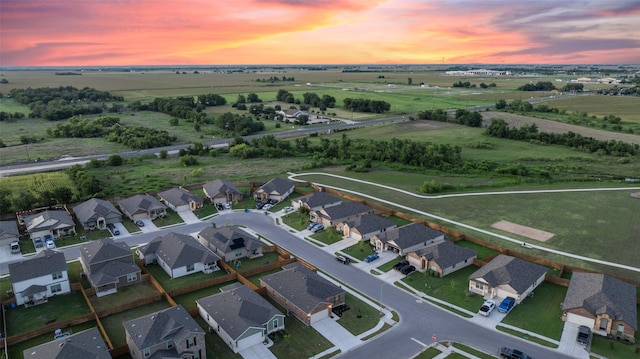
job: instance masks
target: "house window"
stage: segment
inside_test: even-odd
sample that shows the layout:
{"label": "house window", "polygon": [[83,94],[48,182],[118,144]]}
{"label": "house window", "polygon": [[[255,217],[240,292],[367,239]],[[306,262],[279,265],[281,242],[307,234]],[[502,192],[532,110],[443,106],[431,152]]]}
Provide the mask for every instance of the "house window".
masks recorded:
{"label": "house window", "polygon": [[193,359],[199,359],[201,358],[200,354],[200,350],[197,350],[199,351],[193,353]]}
{"label": "house window", "polygon": [[188,348],[192,347],[196,345],[196,340],[194,336],[193,338],[189,338],[186,340],[186,344],[187,348]]}
{"label": "house window", "polygon": [[143,348],[142,354],[143,352],[143,357],[146,358],[150,357],[151,353],[150,354],[150,350],[149,348],[145,348],[144,350]]}
{"label": "house window", "polygon": [[478,289],[482,290],[484,286],[483,285],[482,283],[476,281],[475,283],[475,287]]}
{"label": "house window", "polygon": [[186,271],[189,272],[194,271],[195,267],[194,268],[194,264],[188,264],[186,267]]}
{"label": "house window", "polygon": [[132,273],[127,275],[127,282],[133,282],[138,280],[137,274],[136,273]]}
{"label": "house window", "polygon": [[172,349],[174,347],[173,342],[174,341],[168,341],[166,342],[167,346],[167,349]]}
{"label": "house window", "polygon": [[56,285],[52,285],[50,288],[51,293],[54,294],[62,291],[61,284],[54,284]]}
{"label": "house window", "polygon": [[235,253],[235,256],[238,257],[242,256],[242,249],[237,249]]}
{"label": "house window", "polygon": [[56,273],[52,273],[52,279],[54,280],[61,279],[63,277],[62,272],[54,272]]}

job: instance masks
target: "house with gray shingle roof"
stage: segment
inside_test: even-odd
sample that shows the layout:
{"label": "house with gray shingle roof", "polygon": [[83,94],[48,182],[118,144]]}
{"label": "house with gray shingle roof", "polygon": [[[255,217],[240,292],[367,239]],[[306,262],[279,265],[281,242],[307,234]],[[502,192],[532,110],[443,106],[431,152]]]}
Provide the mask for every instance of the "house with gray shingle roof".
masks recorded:
{"label": "house with gray shingle roof", "polygon": [[338,197],[332,195],[325,192],[313,192],[306,195],[291,200],[291,206],[296,210],[301,208],[305,208],[310,211],[316,211],[326,207],[330,207],[338,205],[342,203],[342,199]]}
{"label": "house with gray shingle roof", "polygon": [[206,196],[210,199],[212,203],[233,203],[237,201],[242,201],[244,198],[244,194],[231,182],[225,180],[217,179],[203,185],[203,190]]}
{"label": "house with gray shingle roof", "polygon": [[203,207],[203,198],[200,196],[192,193],[181,187],[177,187],[164,191],[158,193],[160,201],[176,212],[189,210],[192,211]]}
{"label": "house with gray shingle roof", "polygon": [[516,299],[516,303],[520,303],[523,300],[539,285],[543,282],[547,271],[546,267],[514,257],[500,254],[488,263],[469,276],[469,291],[473,293],[479,294],[487,298],[499,298],[512,297]]}
{"label": "house with gray shingle roof", "polygon": [[633,285],[603,274],[573,272],[571,279],[562,307],[563,311],[563,320],[580,325],[586,325],[595,333],[605,336],[609,334],[615,337],[632,340],[637,330],[637,308],[636,289]]}
{"label": "house with gray shingle roof", "polygon": [[56,295],[65,294],[70,292],[70,285],[67,270],[67,264],[63,253],[47,249],[45,249],[33,257],[21,261],[8,264],[9,273],[15,299],[17,305],[31,306],[48,302],[46,298]]}
{"label": "house with gray shingle roof", "polygon": [[126,335],[126,342],[129,348],[130,355],[135,359],[147,358],[151,359],[172,358],[199,358],[206,359],[205,332],[181,305],[180,305],[128,321],[123,323]]}
{"label": "house with gray shingle roof", "polygon": [[55,340],[27,349],[23,351],[23,357],[30,359],[76,359],[80,358],[97,359],[111,359],[109,348],[105,343],[99,331],[96,327],[95,327]]}
{"label": "house with gray shingle roof", "polygon": [[262,185],[259,189],[254,192],[253,196],[255,200],[259,201],[263,201],[269,199],[276,200],[280,202],[287,198],[294,190],[295,186],[292,182],[277,177]]}
{"label": "house with gray shingle roof", "polygon": [[124,214],[133,221],[148,219],[154,219],[166,215],[166,206],[157,199],[149,195],[135,195],[118,201],[118,205]]}
{"label": "house with gray shingle roof", "polygon": [[20,234],[17,223],[14,219],[10,221],[0,221],[0,246],[8,246],[13,242],[19,240]]}
{"label": "house with gray shingle roof", "polygon": [[459,246],[449,241],[445,241],[437,242],[407,254],[407,258],[408,262],[416,267],[420,272],[425,270],[437,272],[439,277],[443,277],[458,270],[473,264],[473,260],[477,257],[477,252],[471,249]]}
{"label": "house with gray shingle roof", "polygon": [[418,223],[411,223],[400,227],[371,236],[370,241],[371,245],[379,252],[388,250],[396,252],[402,255],[412,252],[430,245],[434,243],[444,241],[444,233]]}
{"label": "house with gray shingle roof", "polygon": [[331,315],[332,308],[345,304],[345,291],[297,262],[283,267],[283,271],[268,275],[260,278],[260,286],[267,288],[267,295],[305,324],[310,325]]}
{"label": "house with gray shingle roof", "polygon": [[221,258],[206,248],[198,241],[189,235],[171,232],[163,236],[156,237],[148,243],[135,249],[137,253],[145,265],[156,264],[160,266],[171,278],[175,278],[199,272],[210,273],[218,269],[217,262]]}
{"label": "house with gray shingle roof", "polygon": [[243,258],[253,258],[262,256],[262,242],[252,235],[243,230],[239,227],[235,226],[225,226],[220,228],[207,227],[198,234],[198,241],[204,246],[220,257],[226,262]]}
{"label": "house with gray shingle roof", "polygon": [[220,337],[235,353],[256,345],[260,345],[267,340],[267,335],[285,329],[284,316],[278,309],[260,295],[245,285],[238,282],[221,288],[221,293],[196,300],[199,314],[207,323],[213,332],[217,333]]}
{"label": "house with gray shingle roof", "polygon": [[310,216],[311,220],[322,224],[326,227],[333,227],[342,222],[354,221],[361,216],[375,213],[373,208],[357,202],[346,202],[335,206],[327,207],[314,211],[310,212]]}
{"label": "house with gray shingle roof", "polygon": [[111,202],[96,198],[92,198],[75,206],[73,210],[78,221],[87,230],[99,229],[103,230],[107,228],[106,225],[118,223],[122,221],[122,215]]}
{"label": "house with gray shingle roof", "polygon": [[396,223],[383,217],[371,214],[369,214],[360,216],[353,220],[339,223],[337,227],[338,230],[343,232],[344,236],[360,240],[364,240],[368,241],[374,235],[389,231],[397,228]]}
{"label": "house with gray shingle roof", "polygon": [[43,239],[49,238],[56,239],[62,236],[72,235],[76,235],[75,227],[75,223],[69,214],[64,210],[47,210],[39,213],[25,216],[24,221],[27,231],[32,239],[39,237]]}
{"label": "house with gray shingle roof", "polygon": [[118,288],[134,284],[140,282],[141,278],[141,269],[134,263],[132,250],[123,242],[117,243],[111,238],[105,238],[90,242],[80,248],[80,260],[84,273],[94,288],[96,296],[100,297],[106,295],[116,293]]}

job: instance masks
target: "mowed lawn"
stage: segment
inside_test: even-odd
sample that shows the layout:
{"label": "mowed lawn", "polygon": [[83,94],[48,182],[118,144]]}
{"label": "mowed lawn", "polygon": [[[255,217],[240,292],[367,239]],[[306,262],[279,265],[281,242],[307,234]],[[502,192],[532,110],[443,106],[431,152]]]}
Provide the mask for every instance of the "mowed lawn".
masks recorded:
{"label": "mowed lawn", "polygon": [[166,301],[159,301],[153,303],[108,316],[100,319],[114,347],[117,347],[126,344],[125,331],[123,324],[127,321],[141,317],[171,307]]}
{"label": "mowed lawn", "polygon": [[90,313],[90,309],[81,293],[79,292],[72,292],[67,294],[50,297],[46,303],[27,308],[21,306],[7,310],[6,315],[7,332],[8,336],[24,333],[42,326],[52,321],[57,322],[78,317]]}

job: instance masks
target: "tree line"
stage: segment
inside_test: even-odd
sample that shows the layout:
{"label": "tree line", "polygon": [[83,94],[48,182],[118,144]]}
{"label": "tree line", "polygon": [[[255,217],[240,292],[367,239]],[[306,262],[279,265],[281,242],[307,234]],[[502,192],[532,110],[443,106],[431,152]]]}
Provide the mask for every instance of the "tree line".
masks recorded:
{"label": "tree line", "polygon": [[483,119],[482,115],[477,111],[469,111],[465,109],[457,109],[455,115],[452,119],[443,109],[437,109],[433,110],[418,111],[417,115],[417,120],[429,120],[443,122],[451,122],[472,127],[481,127]]}

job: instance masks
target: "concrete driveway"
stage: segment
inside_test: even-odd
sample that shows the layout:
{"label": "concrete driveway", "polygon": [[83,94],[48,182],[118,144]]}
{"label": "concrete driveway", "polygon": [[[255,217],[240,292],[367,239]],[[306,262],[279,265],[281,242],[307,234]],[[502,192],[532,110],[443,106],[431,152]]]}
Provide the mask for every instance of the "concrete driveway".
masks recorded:
{"label": "concrete driveway", "polygon": [[184,222],[188,224],[192,223],[196,223],[200,221],[194,213],[190,210],[181,210],[183,211],[178,211],[177,214],[181,217]]}
{"label": "concrete driveway", "polygon": [[[277,357],[269,350],[267,345],[260,343],[239,352],[240,355],[245,359],[277,359]],[[269,343],[273,344],[272,342]]]}
{"label": "concrete driveway", "polygon": [[345,352],[363,343],[362,341],[352,334],[341,325],[336,322],[339,317],[333,314],[333,318],[324,318],[310,325],[312,327],[343,352]]}
{"label": "concrete driveway", "polygon": [[581,358],[588,359],[591,340],[590,341],[587,346],[582,345],[577,342],[577,338],[578,330],[579,325],[575,324],[576,323],[565,322],[560,342],[558,349],[559,350],[575,358]]}

